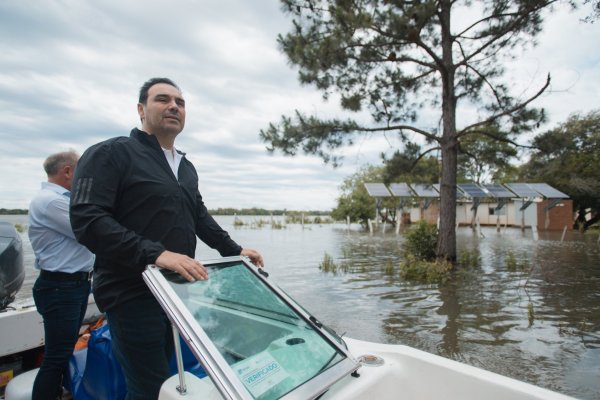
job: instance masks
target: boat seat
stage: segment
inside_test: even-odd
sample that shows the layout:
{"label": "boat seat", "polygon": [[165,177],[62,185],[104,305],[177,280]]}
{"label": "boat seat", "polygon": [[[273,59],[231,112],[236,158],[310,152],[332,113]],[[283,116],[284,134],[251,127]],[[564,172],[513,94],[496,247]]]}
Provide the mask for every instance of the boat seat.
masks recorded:
{"label": "boat seat", "polygon": [[20,374],[11,379],[6,387],[5,394],[5,400],[31,400],[32,396],[32,392],[33,384],[39,368],[37,368]]}

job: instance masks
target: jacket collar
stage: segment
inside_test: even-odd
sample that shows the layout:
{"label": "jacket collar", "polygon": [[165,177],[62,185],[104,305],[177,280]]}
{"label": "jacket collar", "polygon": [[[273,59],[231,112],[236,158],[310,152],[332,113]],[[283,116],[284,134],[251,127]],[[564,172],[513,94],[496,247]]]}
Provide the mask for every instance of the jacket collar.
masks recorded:
{"label": "jacket collar", "polygon": [[[133,128],[130,133],[130,137],[139,141],[143,144],[153,147],[154,149],[162,152],[162,148],[157,138],[153,135],[147,133],[137,128]],[[185,156],[186,153],[176,149],[177,152],[183,156]]]}

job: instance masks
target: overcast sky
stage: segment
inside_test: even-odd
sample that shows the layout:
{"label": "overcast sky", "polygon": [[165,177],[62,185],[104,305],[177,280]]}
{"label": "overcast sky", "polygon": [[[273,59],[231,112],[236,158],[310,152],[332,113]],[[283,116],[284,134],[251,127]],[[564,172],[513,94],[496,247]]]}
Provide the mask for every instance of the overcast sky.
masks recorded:
{"label": "overcast sky", "polygon": [[[81,153],[90,145],[110,137],[128,135],[131,128],[139,124],[136,108],[138,88],[146,79],[156,76],[169,76],[182,88],[187,106],[186,128],[178,137],[176,147],[185,152],[198,171],[201,191],[208,207],[254,207],[297,210],[327,210],[335,207],[340,182],[367,162],[378,162],[380,152],[391,152],[397,144],[385,138],[365,138],[346,150],[343,166],[335,170],[316,157],[302,156],[292,158],[268,154],[259,138],[259,131],[295,109],[325,117],[340,112],[336,104],[322,102],[320,93],[310,87],[301,87],[297,81],[297,74],[277,47],[276,36],[290,30],[291,20],[281,11],[279,2],[274,0],[200,0],[195,1],[113,0],[18,1],[0,0],[0,208],[25,208],[45,177],[41,164],[48,154],[72,148]],[[584,24],[578,20],[588,9],[573,13],[558,8],[547,19],[537,47],[523,54],[510,66],[513,84],[526,90],[536,86],[550,72],[552,76],[552,90],[536,104],[549,110],[550,122],[540,130],[551,128],[575,112],[587,112],[600,107],[600,53],[599,49],[600,23]]]}

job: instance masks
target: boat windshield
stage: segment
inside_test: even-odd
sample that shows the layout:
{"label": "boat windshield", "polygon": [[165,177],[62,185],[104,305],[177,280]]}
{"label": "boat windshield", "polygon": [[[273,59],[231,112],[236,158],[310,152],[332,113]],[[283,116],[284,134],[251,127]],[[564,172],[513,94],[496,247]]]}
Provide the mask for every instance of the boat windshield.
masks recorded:
{"label": "boat windshield", "polygon": [[[316,394],[356,368],[355,361],[348,363],[350,357],[329,333],[323,330],[320,323],[300,308],[282,291],[268,283],[255,267],[236,257],[237,260],[204,264],[209,272],[209,280],[189,282],[171,273],[157,274],[164,278],[169,290],[163,292],[163,297],[175,297],[178,301],[170,306],[163,305],[177,325],[177,312],[169,313],[174,304],[177,309],[184,308],[183,318],[192,330],[203,333],[197,337],[204,343],[207,338],[213,344],[203,349],[209,352],[216,350],[221,357],[212,356],[217,364],[224,361],[231,370],[225,371],[225,375],[233,373],[247,391],[243,397],[257,399],[278,399],[301,388],[305,397],[310,390]],[[213,378],[210,365],[211,355],[204,354],[202,347],[194,351],[194,340],[190,340],[190,347]],[[328,370],[334,370],[340,364],[347,364],[333,376]],[[315,378],[323,386],[315,393]],[[319,380],[319,375],[328,375]]]}

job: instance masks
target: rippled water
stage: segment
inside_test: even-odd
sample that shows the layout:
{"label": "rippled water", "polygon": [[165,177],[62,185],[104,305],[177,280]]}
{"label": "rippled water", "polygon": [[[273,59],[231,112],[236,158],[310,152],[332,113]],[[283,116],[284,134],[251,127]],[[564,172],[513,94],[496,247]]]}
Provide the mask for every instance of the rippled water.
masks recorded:
{"label": "rippled water", "polygon": [[[411,284],[399,279],[400,246],[404,237],[391,232],[370,234],[360,231],[357,226],[333,225],[289,225],[284,229],[233,227],[231,216],[216,218],[241,245],[261,250],[272,279],[316,316],[341,334],[364,340],[408,345],[583,399],[600,399],[600,244],[597,236],[569,232],[561,243],[561,233],[540,233],[539,240],[534,240],[530,231],[508,229],[497,232],[495,228],[484,228],[480,235],[465,227],[458,230],[458,254],[468,251],[481,257],[480,268],[460,270],[453,280],[443,285]],[[25,262],[30,270],[18,301],[28,301],[35,273],[31,268],[33,261],[29,241],[23,236],[27,252]],[[319,267],[326,252],[344,269],[335,274],[322,272]],[[197,253],[199,260],[219,257],[215,251],[200,244]],[[512,256],[524,267],[515,271],[507,269],[507,259]],[[10,217],[12,222],[27,221],[22,217]],[[247,217],[246,223],[255,219]]]}

